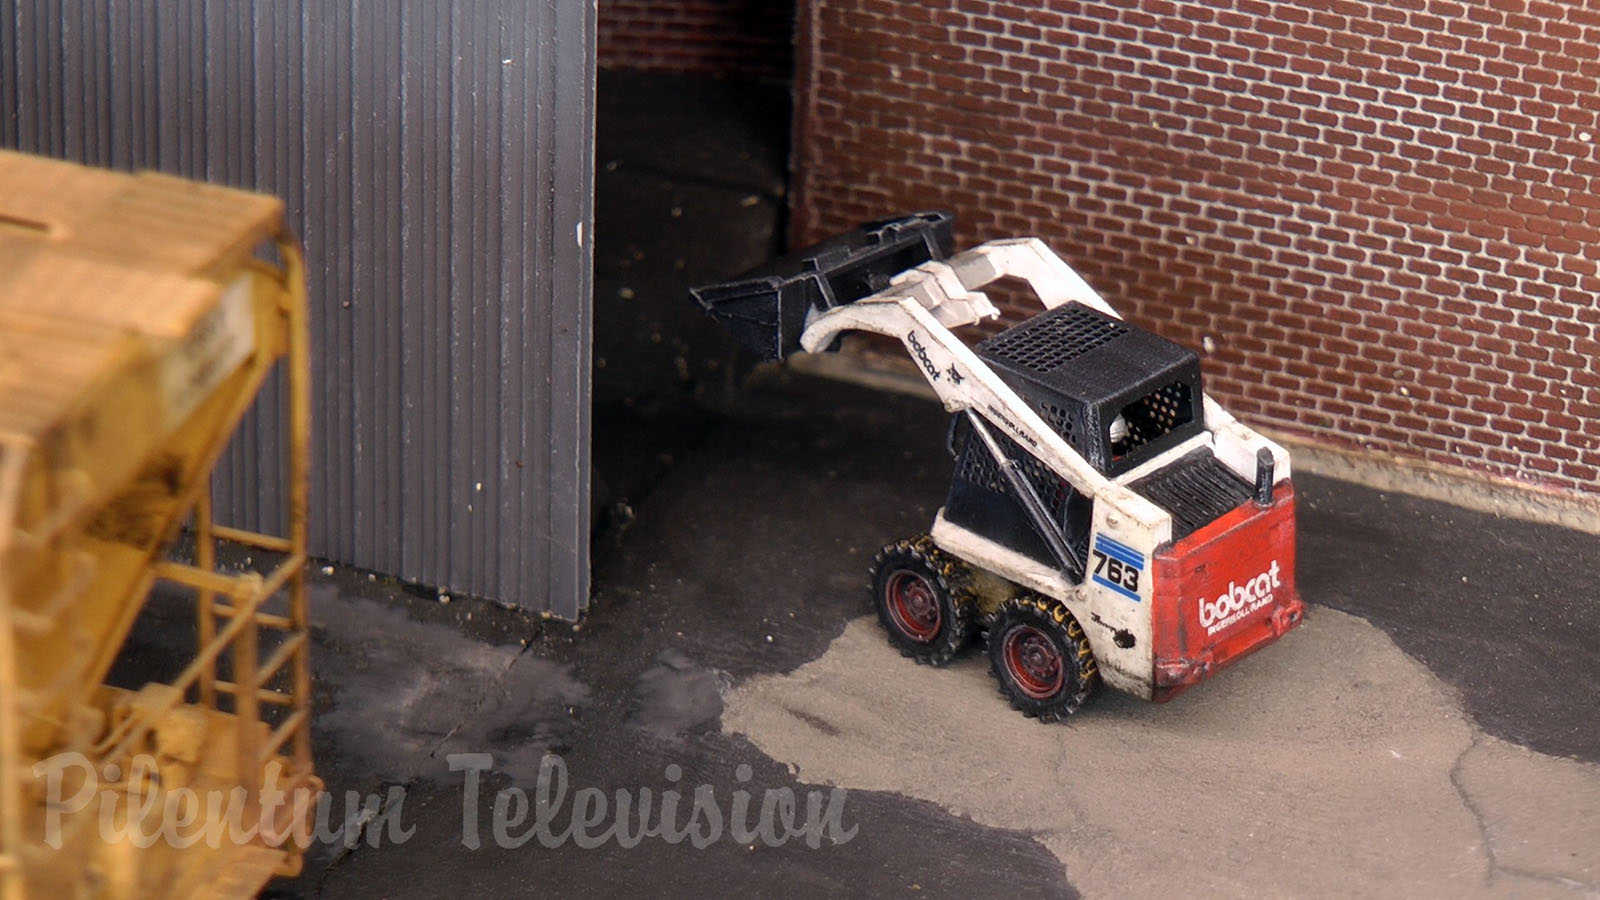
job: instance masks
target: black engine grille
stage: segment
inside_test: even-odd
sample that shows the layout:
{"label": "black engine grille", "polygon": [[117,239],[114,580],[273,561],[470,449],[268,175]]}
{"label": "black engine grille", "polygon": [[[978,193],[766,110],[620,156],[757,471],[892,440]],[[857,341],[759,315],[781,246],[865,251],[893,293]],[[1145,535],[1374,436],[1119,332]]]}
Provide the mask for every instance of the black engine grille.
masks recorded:
{"label": "black engine grille", "polygon": [[1252,496],[1253,486],[1233,472],[1217,459],[1209,448],[1200,448],[1157,472],[1131,484],[1133,490],[1170,513],[1173,518],[1173,541],[1179,540],[1236,508]]}

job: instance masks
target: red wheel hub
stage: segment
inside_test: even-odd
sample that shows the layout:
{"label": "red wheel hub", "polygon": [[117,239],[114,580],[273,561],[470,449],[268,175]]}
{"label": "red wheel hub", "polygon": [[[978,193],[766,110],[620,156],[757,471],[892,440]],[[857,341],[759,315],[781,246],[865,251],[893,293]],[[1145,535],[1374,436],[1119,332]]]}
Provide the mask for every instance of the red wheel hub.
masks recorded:
{"label": "red wheel hub", "polygon": [[1021,625],[1006,633],[1003,646],[1003,658],[1008,674],[1026,696],[1038,700],[1047,700],[1058,694],[1064,683],[1065,667],[1062,655],[1056,644],[1042,630],[1030,625]]}
{"label": "red wheel hub", "polygon": [[926,577],[914,571],[900,570],[891,575],[886,586],[887,608],[897,628],[908,637],[920,643],[930,643],[938,634],[942,624],[942,615],[937,593],[934,586]]}

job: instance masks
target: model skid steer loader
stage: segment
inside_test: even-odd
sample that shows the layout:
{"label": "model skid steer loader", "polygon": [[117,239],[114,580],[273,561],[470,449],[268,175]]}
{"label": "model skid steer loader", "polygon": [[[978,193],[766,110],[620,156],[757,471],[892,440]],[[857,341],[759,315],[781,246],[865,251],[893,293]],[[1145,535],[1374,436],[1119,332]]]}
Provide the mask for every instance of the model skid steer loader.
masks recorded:
{"label": "model skid steer loader", "polygon": [[[928,535],[895,542],[878,553],[872,569],[872,599],[893,644],[920,663],[944,665],[982,632],[995,676],[1016,709],[1044,721],[1076,712],[1101,682],[1141,698],[1162,701],[1284,634],[1302,619],[1303,606],[1295,587],[1295,517],[1287,452],[1236,420],[1204,394],[1197,354],[1124,321],[1086,282],[1037,239],[1001,240],[950,256],[951,220],[947,214],[925,213],[870,225],[785,258],[736,281],[694,289],[694,299],[751,349],[770,359],[827,349],[847,330],[898,338],[953,417],[949,445],[957,463],[948,495]],[[1028,283],[1044,311],[970,348],[951,330],[999,315],[981,288],[1008,276]]]}

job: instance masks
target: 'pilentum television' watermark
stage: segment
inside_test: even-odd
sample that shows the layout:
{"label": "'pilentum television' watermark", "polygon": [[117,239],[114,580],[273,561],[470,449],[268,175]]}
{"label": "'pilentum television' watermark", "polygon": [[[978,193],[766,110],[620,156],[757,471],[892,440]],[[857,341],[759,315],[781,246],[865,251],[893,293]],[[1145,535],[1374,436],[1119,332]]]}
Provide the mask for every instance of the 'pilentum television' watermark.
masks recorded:
{"label": "'pilentum television' watermark", "polygon": [[[543,756],[531,791],[515,785],[498,789],[492,799],[485,796],[482,777],[494,767],[489,753],[456,753],[445,757],[450,771],[461,775],[460,842],[473,851],[487,843],[510,851],[534,843],[550,850],[570,844],[582,849],[597,849],[612,843],[627,850],[649,839],[703,849],[721,840],[779,848],[793,840],[813,849],[848,843],[860,829],[845,823],[846,788],[810,789],[801,794],[789,786],[749,789],[753,769],[745,763],[735,767],[736,789],[720,795],[712,785],[680,786],[684,771],[677,763],[664,766],[665,787],[606,790],[592,786],[573,788],[564,758],[553,753]],[[268,765],[260,792],[253,796],[245,789],[199,791],[183,786],[161,788],[156,759],[136,756],[125,771],[115,764],[98,769],[80,753],[63,753],[35,764],[33,772],[47,799],[44,841],[59,850],[69,822],[80,828],[81,816],[94,816],[101,840],[145,848],[162,841],[176,848],[252,843],[314,845],[402,844],[414,837],[418,827],[405,819],[406,788],[395,785],[379,795],[345,791],[342,810],[334,809],[340,798],[302,786],[284,791],[281,767]]]}

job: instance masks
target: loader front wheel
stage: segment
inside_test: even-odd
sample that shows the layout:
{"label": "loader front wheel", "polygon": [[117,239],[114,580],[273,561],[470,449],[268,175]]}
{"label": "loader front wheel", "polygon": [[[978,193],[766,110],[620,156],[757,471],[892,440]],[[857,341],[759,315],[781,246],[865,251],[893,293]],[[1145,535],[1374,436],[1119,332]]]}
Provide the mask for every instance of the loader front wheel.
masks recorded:
{"label": "loader front wheel", "polygon": [[1043,722],[1059,721],[1075,712],[1091,697],[1100,680],[1090,645],[1077,620],[1059,602],[1032,595],[1007,600],[998,612],[988,634],[988,652],[994,674],[1002,692],[1016,709]]}
{"label": "loader front wheel", "polygon": [[891,642],[905,655],[923,664],[939,666],[949,662],[965,647],[972,633],[969,609],[961,583],[962,564],[941,554],[927,537],[900,541],[883,548],[875,557],[871,573],[874,606]]}

